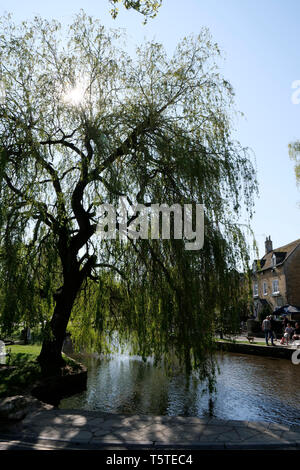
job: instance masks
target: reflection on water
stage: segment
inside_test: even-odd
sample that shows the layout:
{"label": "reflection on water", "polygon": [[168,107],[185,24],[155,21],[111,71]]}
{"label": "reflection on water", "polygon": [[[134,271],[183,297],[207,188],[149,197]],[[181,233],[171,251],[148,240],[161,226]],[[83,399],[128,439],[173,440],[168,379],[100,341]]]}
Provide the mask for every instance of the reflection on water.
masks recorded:
{"label": "reflection on water", "polygon": [[85,361],[89,369],[87,391],[60,401],[60,408],[78,408],[114,413],[193,416],[203,417],[210,414],[221,419],[231,419],[257,421],[267,421],[288,424],[300,424],[300,365],[296,366],[287,360],[267,358],[229,353],[217,356],[221,372],[217,378],[217,390],[213,397],[213,404],[209,403],[209,395],[203,392],[203,387],[199,381],[193,377],[187,378],[183,375],[167,377],[162,368],[153,366],[150,362],[145,363],[137,358],[122,356],[111,359],[100,359],[91,358]]}

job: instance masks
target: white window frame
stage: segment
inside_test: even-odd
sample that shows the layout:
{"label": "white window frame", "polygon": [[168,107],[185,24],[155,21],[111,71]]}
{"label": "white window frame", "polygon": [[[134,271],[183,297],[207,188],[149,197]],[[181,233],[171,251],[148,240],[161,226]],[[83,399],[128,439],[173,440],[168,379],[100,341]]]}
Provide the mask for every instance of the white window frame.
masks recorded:
{"label": "white window frame", "polygon": [[253,295],[254,297],[258,297],[258,284],[256,281],[253,285]]}
{"label": "white window frame", "polygon": [[[277,279],[273,279],[272,282],[272,294],[275,295],[280,293],[279,288],[279,280]],[[274,289],[274,286],[277,285],[277,290]]]}
{"label": "white window frame", "polygon": [[268,295],[268,288],[267,283],[265,280],[263,283],[263,295]]}
{"label": "white window frame", "polygon": [[275,268],[276,266],[276,256],[274,253],[272,256],[272,267]]}

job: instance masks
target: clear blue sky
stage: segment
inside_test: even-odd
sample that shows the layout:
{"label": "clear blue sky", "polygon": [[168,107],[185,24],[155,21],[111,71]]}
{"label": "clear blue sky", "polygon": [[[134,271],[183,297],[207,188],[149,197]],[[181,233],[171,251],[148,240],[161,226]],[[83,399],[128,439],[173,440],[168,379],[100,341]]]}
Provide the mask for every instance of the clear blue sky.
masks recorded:
{"label": "clear blue sky", "polygon": [[260,256],[264,255],[264,238],[270,234],[275,248],[300,238],[300,193],[296,186],[293,165],[288,156],[288,143],[296,139],[300,139],[300,105],[292,104],[292,82],[300,79],[300,1],[293,0],[163,0],[163,5],[156,18],[144,26],[140,15],[134,12],[126,11],[121,7],[117,20],[112,20],[109,14],[110,6],[108,0],[71,0],[44,2],[37,0],[12,0],[8,3],[0,0],[0,13],[11,11],[17,21],[27,19],[37,14],[49,18],[55,18],[64,23],[70,22],[73,16],[82,8],[88,13],[99,18],[105,26],[122,27],[129,33],[131,45],[146,38],[153,39],[163,43],[170,53],[179,39],[190,33],[198,33],[202,26],[207,26],[223,52],[225,60],[222,64],[223,73],[233,86],[236,94],[236,107],[246,115],[236,123],[236,134],[242,145],[251,147],[255,155],[260,187],[260,196],[256,203],[256,212],[252,225],[259,246]]}

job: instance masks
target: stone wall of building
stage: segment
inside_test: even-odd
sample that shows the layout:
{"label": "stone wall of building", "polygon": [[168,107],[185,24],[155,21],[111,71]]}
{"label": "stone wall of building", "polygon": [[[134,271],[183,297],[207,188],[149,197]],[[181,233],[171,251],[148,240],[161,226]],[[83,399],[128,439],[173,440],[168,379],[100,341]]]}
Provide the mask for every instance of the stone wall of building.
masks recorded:
{"label": "stone wall of building", "polygon": [[300,246],[298,246],[290,256],[289,256],[284,265],[285,267],[285,271],[287,287],[287,303],[300,307]]}
{"label": "stone wall of building", "polygon": [[[286,290],[286,282],[284,269],[282,265],[277,267],[256,273],[256,274],[253,280],[253,289],[254,287],[254,282],[258,283],[258,298],[266,300],[273,310],[287,303]],[[277,279],[279,288],[279,294],[273,294],[272,289],[272,281]],[[263,283],[265,282],[267,286],[267,293],[265,296],[263,289]]]}

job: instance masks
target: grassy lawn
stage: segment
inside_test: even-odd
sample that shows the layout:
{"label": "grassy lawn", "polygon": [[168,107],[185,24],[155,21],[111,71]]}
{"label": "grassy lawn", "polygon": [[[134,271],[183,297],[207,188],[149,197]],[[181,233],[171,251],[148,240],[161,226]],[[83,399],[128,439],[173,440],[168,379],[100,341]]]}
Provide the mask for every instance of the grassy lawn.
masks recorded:
{"label": "grassy lawn", "polygon": [[218,337],[217,341],[226,342],[232,342],[242,344],[249,344],[260,345],[265,346],[267,344],[263,341],[259,342],[255,341],[250,343],[247,339],[247,341],[237,340],[228,339],[224,338],[225,339],[219,339]]}
{"label": "grassy lawn", "polygon": [[266,343],[264,342],[258,342],[254,341],[250,343],[247,339],[247,341],[238,340],[234,342],[244,344],[250,344],[266,346]]}
{"label": "grassy lawn", "polygon": [[7,352],[10,352],[10,357],[7,358],[6,364],[10,366],[9,368],[0,367],[0,397],[27,393],[30,387],[41,375],[40,367],[36,361],[36,359],[39,354],[41,347],[40,345],[11,345],[6,348]]}
{"label": "grassy lawn", "polygon": [[19,354],[23,354],[29,356],[31,356],[32,361],[33,360],[38,357],[39,354],[41,349],[41,345],[39,344],[34,344],[32,345],[11,345],[6,347],[6,349],[11,351],[12,356]]}
{"label": "grassy lawn", "polygon": [[[41,349],[41,344],[34,344],[32,345],[11,345],[6,348],[7,352],[10,352],[10,358],[7,358],[6,364],[12,367],[6,368],[0,367],[0,397],[29,393],[31,388],[35,382],[42,378],[41,368],[36,361]],[[67,364],[66,371],[71,371],[75,372],[80,370],[80,365],[63,354],[63,356]]]}

